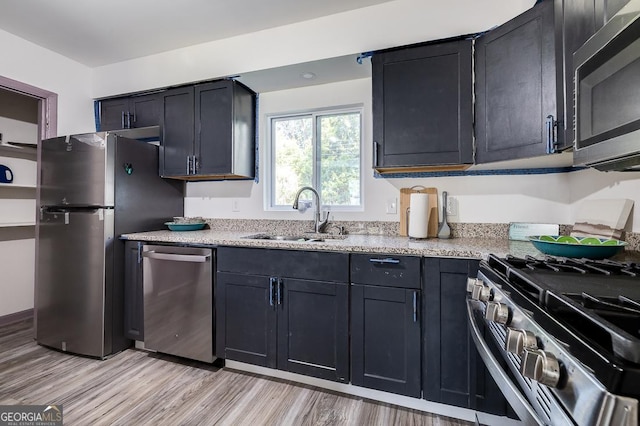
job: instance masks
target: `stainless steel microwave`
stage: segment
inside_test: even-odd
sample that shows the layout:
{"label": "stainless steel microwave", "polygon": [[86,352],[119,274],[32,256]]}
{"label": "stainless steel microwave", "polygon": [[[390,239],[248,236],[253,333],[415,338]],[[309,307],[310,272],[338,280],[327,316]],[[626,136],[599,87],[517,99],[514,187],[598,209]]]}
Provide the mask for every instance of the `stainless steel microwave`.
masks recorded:
{"label": "stainless steel microwave", "polygon": [[640,0],[631,0],[581,47],[574,53],[575,81],[574,164],[593,167],[603,171],[620,170],[640,170]]}

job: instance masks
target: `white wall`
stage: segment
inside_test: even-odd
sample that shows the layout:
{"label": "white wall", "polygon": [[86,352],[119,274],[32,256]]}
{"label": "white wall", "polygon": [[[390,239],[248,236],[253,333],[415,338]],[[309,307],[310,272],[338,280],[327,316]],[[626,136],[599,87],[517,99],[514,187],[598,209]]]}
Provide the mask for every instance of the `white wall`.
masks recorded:
{"label": "white wall", "polygon": [[[4,31],[0,30],[0,46],[2,46],[2,60],[0,60],[0,76],[19,81],[41,89],[56,93],[58,97],[58,115],[57,130],[60,135],[95,131],[91,90],[91,69],[53,52],[33,44]],[[35,240],[31,238],[20,238],[11,240],[0,241],[0,316],[33,308],[34,284]],[[8,199],[4,194],[0,194],[0,223],[35,222],[35,199]],[[37,144],[37,125],[4,119],[0,123],[0,132],[4,134],[4,140]],[[14,185],[36,185],[36,169],[35,162],[20,159],[0,157],[0,163],[9,164],[15,174]],[[13,231],[9,228],[2,231],[5,235]]]}
{"label": "white wall", "polygon": [[0,241],[0,268],[2,271],[2,279],[0,279],[0,317],[17,312],[20,312],[34,307],[34,276],[35,254],[35,240],[31,238],[12,241]]}
{"label": "white wall", "polygon": [[2,142],[5,143],[12,142],[29,143],[36,144],[38,136],[38,129],[36,125],[29,123],[0,116],[0,134],[2,134]]}
{"label": "white wall", "polygon": [[396,0],[382,4],[270,29],[250,34],[202,44],[97,68],[94,73],[94,97],[100,97],[231,75],[397,46],[488,30],[492,27],[507,21],[532,6],[535,0],[432,1],[422,0]]}
{"label": "white wall", "polygon": [[[396,179],[373,178],[372,165],[371,79],[362,79],[338,83],[260,94],[259,129],[260,177],[258,185],[252,181],[196,182],[187,183],[187,196],[185,200],[185,215],[217,218],[312,219],[312,211],[301,214],[296,211],[264,211],[265,169],[267,162],[265,145],[267,141],[266,126],[268,115],[312,108],[357,104],[364,104],[363,131],[363,146],[364,212],[333,212],[335,220],[366,220],[399,221],[398,214],[386,214],[386,200],[399,198],[399,189],[416,185],[438,188],[439,192],[446,191],[457,201],[458,215],[450,218],[451,222],[478,223],[533,222],[571,224],[583,200],[599,198],[629,198],[640,204],[640,173],[604,173],[593,170],[555,174],[527,175],[505,175]],[[634,232],[640,232],[640,217],[630,223]],[[551,157],[548,164],[553,166],[557,158]],[[232,206],[235,201],[240,211],[233,211]],[[634,209],[634,216],[638,216],[638,209]]]}
{"label": "white wall", "polygon": [[2,60],[0,60],[0,76],[16,80],[58,94],[58,134],[62,135],[95,131],[92,94],[92,78],[91,69],[67,58],[4,31],[0,30],[0,46],[2,46]]}

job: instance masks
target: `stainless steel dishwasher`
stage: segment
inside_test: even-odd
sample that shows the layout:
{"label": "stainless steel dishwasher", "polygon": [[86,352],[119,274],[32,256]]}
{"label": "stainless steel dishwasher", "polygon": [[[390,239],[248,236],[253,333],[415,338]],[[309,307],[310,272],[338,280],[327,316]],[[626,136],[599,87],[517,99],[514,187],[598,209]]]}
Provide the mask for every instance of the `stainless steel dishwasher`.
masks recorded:
{"label": "stainless steel dishwasher", "polygon": [[212,249],[155,245],[144,245],[143,250],[144,328],[144,344],[146,349],[206,362],[214,362],[213,291],[213,275],[214,253]]}

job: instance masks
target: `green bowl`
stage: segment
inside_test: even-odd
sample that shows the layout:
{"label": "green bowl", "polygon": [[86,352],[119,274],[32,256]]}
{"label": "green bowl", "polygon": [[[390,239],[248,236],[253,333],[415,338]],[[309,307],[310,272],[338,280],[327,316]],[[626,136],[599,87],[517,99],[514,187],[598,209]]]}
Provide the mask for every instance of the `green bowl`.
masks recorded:
{"label": "green bowl", "polygon": [[197,223],[185,223],[165,222],[165,226],[166,224],[171,231],[191,231],[200,230],[204,228],[206,224],[205,222]]}
{"label": "green bowl", "polygon": [[590,237],[556,236],[543,235],[538,236],[530,236],[529,239],[538,250],[545,254],[562,257],[575,258],[603,259],[613,256],[621,251],[629,243],[613,239]]}

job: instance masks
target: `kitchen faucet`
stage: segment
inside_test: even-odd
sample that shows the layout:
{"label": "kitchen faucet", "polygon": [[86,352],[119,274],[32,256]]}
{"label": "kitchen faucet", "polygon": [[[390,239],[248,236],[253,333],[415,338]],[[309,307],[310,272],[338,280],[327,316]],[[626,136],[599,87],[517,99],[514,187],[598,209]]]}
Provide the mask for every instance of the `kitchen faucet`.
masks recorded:
{"label": "kitchen faucet", "polygon": [[321,220],[320,201],[320,197],[318,193],[313,187],[306,186],[299,189],[297,193],[292,207],[297,210],[299,206],[299,198],[302,192],[306,190],[310,191],[314,194],[315,202],[315,210],[314,231],[317,233],[325,233],[329,220],[329,214],[328,210],[326,217],[324,221]]}

